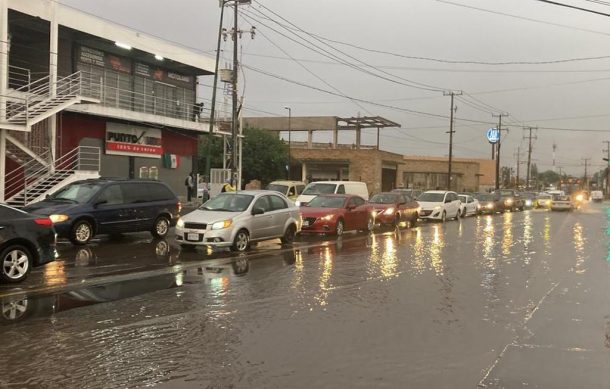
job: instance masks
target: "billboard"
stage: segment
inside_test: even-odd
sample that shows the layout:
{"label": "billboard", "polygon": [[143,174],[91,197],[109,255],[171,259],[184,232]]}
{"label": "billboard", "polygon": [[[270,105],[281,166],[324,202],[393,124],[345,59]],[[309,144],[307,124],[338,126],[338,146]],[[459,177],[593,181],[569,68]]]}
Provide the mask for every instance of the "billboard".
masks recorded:
{"label": "billboard", "polygon": [[105,144],[106,154],[144,157],[153,158],[161,158],[163,153],[162,140],[162,131],[159,129],[115,123],[107,123],[106,127]]}

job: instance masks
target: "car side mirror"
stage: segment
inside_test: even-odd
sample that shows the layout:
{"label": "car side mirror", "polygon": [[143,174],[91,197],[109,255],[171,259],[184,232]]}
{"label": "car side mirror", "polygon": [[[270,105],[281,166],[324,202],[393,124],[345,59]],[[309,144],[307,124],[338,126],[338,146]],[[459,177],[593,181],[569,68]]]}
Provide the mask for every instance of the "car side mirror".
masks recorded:
{"label": "car side mirror", "polygon": [[252,209],[252,215],[261,215],[265,213],[264,209],[259,207]]}

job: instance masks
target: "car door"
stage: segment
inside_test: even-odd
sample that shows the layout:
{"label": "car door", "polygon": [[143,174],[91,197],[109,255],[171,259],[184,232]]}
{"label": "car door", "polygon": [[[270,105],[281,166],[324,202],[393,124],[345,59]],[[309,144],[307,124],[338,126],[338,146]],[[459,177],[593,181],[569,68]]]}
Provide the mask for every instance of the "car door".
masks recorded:
{"label": "car door", "polygon": [[[344,230],[353,230],[361,228],[363,221],[363,205],[364,201],[359,205],[358,197],[353,196],[349,198],[345,205],[346,209],[345,216],[345,223]],[[366,222],[363,223],[366,224]]]}
{"label": "car door", "polygon": [[284,235],[284,230],[287,222],[290,217],[290,215],[286,201],[279,196],[275,195],[270,195],[269,197],[271,208],[270,214],[273,216],[271,221],[272,225],[270,232],[272,236],[279,237]]}
{"label": "car door", "polygon": [[98,233],[106,234],[119,233],[128,231],[130,226],[134,221],[135,216],[130,207],[126,206],[123,191],[120,184],[112,184],[105,187],[94,201],[92,213],[98,225]]}
{"label": "car door", "polygon": [[353,197],[352,202],[356,208],[352,211],[357,215],[357,224],[355,229],[366,229],[368,223],[369,213],[369,207],[364,199],[360,197]]}
{"label": "car door", "polygon": [[252,208],[253,210],[259,208],[263,210],[264,214],[255,215],[251,215],[250,231],[251,239],[257,240],[264,239],[271,236],[272,224],[273,216],[270,212],[272,208],[269,199],[270,195],[262,195],[256,199]]}
{"label": "car door", "polygon": [[458,195],[455,193],[450,193],[449,196],[450,194],[452,200],[451,204],[453,208],[453,211],[449,214],[456,216],[457,216],[460,211],[460,203],[461,205]]}

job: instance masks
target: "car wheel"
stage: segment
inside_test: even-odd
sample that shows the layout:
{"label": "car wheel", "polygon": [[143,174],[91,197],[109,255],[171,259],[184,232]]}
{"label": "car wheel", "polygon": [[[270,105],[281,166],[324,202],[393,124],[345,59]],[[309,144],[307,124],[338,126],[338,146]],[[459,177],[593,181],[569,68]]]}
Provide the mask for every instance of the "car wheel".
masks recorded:
{"label": "car wheel", "polygon": [[156,220],[154,224],[153,228],[151,232],[153,236],[157,238],[161,238],[166,237],[168,233],[170,228],[170,220],[165,216],[159,216]]}
{"label": "car wheel", "polygon": [[441,222],[444,223],[446,222],[446,211],[443,211],[441,218]]}
{"label": "car wheel", "polygon": [[344,223],[342,219],[339,219],[336,224],[335,228],[335,232],[336,236],[342,236],[344,231]]}
{"label": "car wheel", "polygon": [[22,299],[13,301],[6,302],[2,302],[1,308],[2,314],[3,319],[7,321],[15,321],[20,319],[27,313],[28,305],[28,301],[26,297]]}
{"label": "car wheel", "polygon": [[296,234],[296,230],[295,226],[292,224],[287,227],[285,232],[282,238],[281,239],[282,244],[289,244],[293,242]]}
{"label": "car wheel", "polygon": [[413,228],[416,227],[418,219],[418,215],[416,213],[413,219],[409,221],[409,228]]}
{"label": "car wheel", "polygon": [[13,283],[23,281],[27,276],[33,264],[33,258],[31,252],[26,247],[19,245],[13,245],[4,249],[0,255],[0,257],[2,268],[0,274],[0,279],[6,282]]}
{"label": "car wheel", "polygon": [[249,235],[247,231],[242,229],[242,230],[238,231],[234,239],[234,241],[232,247],[231,246],[232,251],[241,252],[243,252],[247,250],[249,246]]}
{"label": "car wheel", "polygon": [[71,231],[70,240],[73,244],[78,245],[83,245],[88,243],[93,235],[93,229],[91,225],[92,224],[85,220],[81,220],[76,222],[73,226]]}

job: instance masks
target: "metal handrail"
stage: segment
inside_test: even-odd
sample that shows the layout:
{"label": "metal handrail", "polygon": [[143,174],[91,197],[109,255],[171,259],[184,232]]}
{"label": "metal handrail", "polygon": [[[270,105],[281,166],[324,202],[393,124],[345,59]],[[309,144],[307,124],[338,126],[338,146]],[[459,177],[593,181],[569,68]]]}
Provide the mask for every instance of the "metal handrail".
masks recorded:
{"label": "metal handrail", "polygon": [[31,73],[30,69],[20,67],[12,65],[8,65],[8,79],[9,87],[12,85],[17,85],[19,87],[31,84]]}
{"label": "metal handrail", "polygon": [[[18,183],[23,185],[22,191],[24,199],[24,205],[27,205],[28,197],[28,191],[31,186],[35,186],[37,183],[42,182],[53,175],[55,172],[84,170],[95,171],[99,171],[101,164],[101,151],[99,147],[85,146],[78,146],[55,161],[54,165],[44,166],[28,174],[24,172],[23,179]],[[16,190],[15,195],[20,194]],[[13,182],[11,189],[16,183]],[[88,169],[83,169],[84,165]],[[9,193],[8,187],[6,192]]]}

